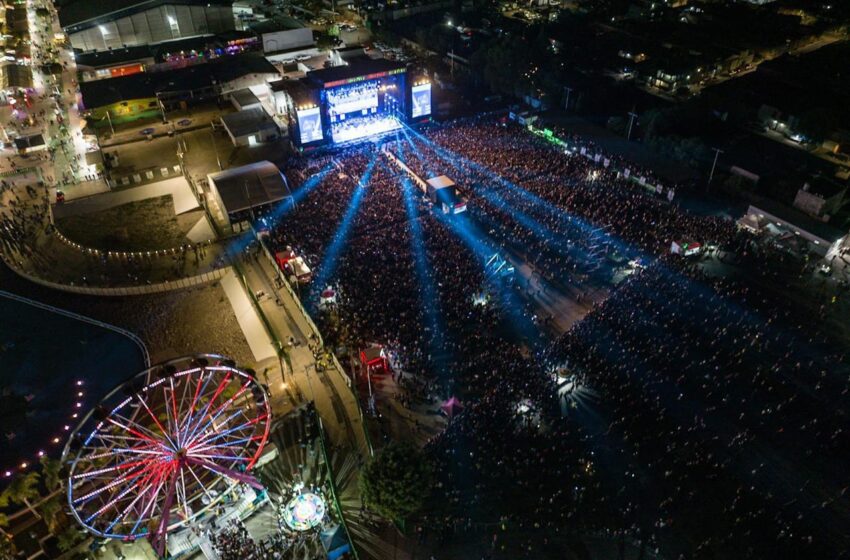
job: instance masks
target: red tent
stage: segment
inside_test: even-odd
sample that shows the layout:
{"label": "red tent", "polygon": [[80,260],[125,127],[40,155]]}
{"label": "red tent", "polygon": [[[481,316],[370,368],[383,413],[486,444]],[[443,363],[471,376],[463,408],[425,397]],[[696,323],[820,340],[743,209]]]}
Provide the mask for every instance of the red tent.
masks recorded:
{"label": "red tent", "polygon": [[389,371],[389,366],[388,359],[384,350],[383,346],[373,343],[360,352],[360,358],[362,365],[366,368],[369,373],[380,373]]}
{"label": "red tent", "polygon": [[295,258],[296,256],[295,252],[291,249],[287,249],[286,251],[275,253],[275,259],[279,267],[283,270],[288,261]]}

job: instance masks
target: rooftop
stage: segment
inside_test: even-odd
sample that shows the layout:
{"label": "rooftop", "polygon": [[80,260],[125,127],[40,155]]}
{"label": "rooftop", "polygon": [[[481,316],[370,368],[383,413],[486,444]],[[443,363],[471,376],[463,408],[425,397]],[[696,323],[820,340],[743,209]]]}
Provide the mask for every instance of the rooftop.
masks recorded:
{"label": "rooftop", "polygon": [[84,105],[88,110],[122,101],[155,97],[159,93],[197,90],[217,84],[225,83],[252,73],[279,74],[274,66],[263,57],[251,53],[239,55],[220,57],[205,63],[174,70],[155,72],[146,72],[120,77],[81,83],[80,87]]}
{"label": "rooftop", "polygon": [[256,33],[261,34],[279,31],[303,28],[305,26],[296,19],[288,16],[276,15],[275,17],[261,21],[249,23],[250,29]]}
{"label": "rooftop", "polygon": [[830,198],[846,191],[847,189],[847,182],[840,182],[827,177],[817,176],[806,181],[805,185],[807,185],[807,192],[825,198]]}
{"label": "rooftop", "polygon": [[751,205],[753,209],[761,211],[776,217],[831,244],[846,235],[845,232],[826,223],[816,219],[794,208],[778,202],[768,199],[764,199]]}
{"label": "rooftop", "polygon": [[60,0],[56,4],[59,14],[60,25],[65,29],[73,27],[77,30],[92,26],[105,21],[110,21],[164,5],[199,5],[206,6],[211,4],[222,5],[232,5],[232,0],[93,0]]}
{"label": "rooftop", "polygon": [[231,99],[235,100],[240,107],[244,107],[258,104],[259,100],[255,94],[248,88],[245,88],[230,92]]}
{"label": "rooftop", "polygon": [[266,113],[263,109],[257,107],[223,115],[221,119],[224,125],[231,134],[235,137],[241,137],[265,129],[276,126],[274,122]]}
{"label": "rooftop", "polygon": [[164,61],[168,54],[183,51],[203,51],[223,47],[231,40],[245,38],[253,36],[250,32],[238,31],[230,31],[217,35],[210,35],[173,40],[149,45],[143,45],[113,49],[105,51],[79,52],[75,54],[75,59],[78,65],[83,66],[101,67],[148,58],[153,58],[158,62]]}
{"label": "rooftop", "polygon": [[268,161],[261,161],[216,173],[210,176],[210,180],[214,185],[225,208],[226,213],[230,214],[246,210],[250,208],[272,203],[282,200],[291,194],[285,178],[277,166]]}

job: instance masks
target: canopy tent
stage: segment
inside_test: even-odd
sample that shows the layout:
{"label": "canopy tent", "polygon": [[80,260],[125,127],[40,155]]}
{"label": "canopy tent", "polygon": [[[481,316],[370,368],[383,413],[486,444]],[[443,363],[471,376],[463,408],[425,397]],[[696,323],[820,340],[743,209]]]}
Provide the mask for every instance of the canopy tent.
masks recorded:
{"label": "canopy tent", "polygon": [[383,346],[376,343],[372,343],[364,349],[360,351],[360,356],[361,364],[371,373],[377,370],[388,371],[389,369],[389,364],[387,356]]}
{"label": "canopy tent", "polygon": [[447,416],[450,419],[463,410],[464,406],[455,396],[453,396],[443,403],[440,408]]}

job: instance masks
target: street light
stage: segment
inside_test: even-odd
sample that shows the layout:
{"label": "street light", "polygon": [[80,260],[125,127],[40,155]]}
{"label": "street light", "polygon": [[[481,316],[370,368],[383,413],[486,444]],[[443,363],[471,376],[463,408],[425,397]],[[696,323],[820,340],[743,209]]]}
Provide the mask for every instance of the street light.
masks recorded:
{"label": "street light", "polygon": [[565,85],[563,89],[566,91],[566,94],[564,106],[564,110],[567,111],[569,110],[569,103],[570,95],[572,91],[572,88],[566,86]]}
{"label": "street light", "polygon": [[715,158],[714,158],[710,174],[708,181],[708,186],[707,190],[709,189],[714,175],[717,163],[720,153],[724,153],[724,151],[718,148],[712,148],[713,151],[715,151]]}
{"label": "street light", "polygon": [[627,141],[630,141],[631,134],[634,121],[638,116],[634,111],[628,113],[630,117],[629,126],[627,137]]}

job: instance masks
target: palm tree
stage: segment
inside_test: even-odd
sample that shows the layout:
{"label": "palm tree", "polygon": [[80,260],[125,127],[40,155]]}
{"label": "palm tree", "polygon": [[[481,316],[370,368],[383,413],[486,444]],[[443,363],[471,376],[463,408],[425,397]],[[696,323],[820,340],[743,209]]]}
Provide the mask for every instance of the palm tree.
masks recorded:
{"label": "palm tree", "polygon": [[41,497],[37,487],[39,479],[39,472],[32,471],[25,474],[21,474],[14,479],[7,489],[9,501],[15,504],[24,505],[37,519],[41,519],[41,515],[34,509],[30,501]]}

